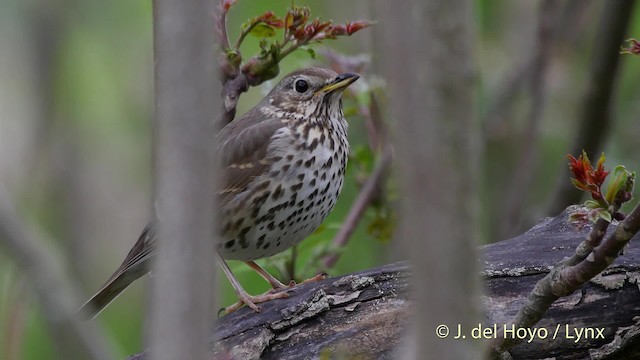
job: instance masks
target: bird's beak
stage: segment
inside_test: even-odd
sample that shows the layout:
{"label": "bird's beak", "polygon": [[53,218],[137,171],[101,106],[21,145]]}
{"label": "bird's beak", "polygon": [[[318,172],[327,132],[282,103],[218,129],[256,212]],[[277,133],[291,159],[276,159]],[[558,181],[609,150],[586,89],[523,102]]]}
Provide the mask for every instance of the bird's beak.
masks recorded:
{"label": "bird's beak", "polygon": [[320,89],[319,92],[328,93],[345,88],[357,80],[360,76],[354,73],[344,73],[340,74],[329,84]]}

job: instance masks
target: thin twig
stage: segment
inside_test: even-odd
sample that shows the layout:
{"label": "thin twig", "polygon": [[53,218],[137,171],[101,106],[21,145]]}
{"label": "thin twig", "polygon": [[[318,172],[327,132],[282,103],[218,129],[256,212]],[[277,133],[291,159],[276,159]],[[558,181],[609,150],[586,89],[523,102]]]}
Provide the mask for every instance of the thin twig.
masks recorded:
{"label": "thin twig", "polygon": [[[392,157],[391,147],[387,146],[385,150],[372,173],[363,186],[357,198],[354,202],[349,212],[338,233],[334,238],[332,244],[332,248],[342,248],[347,244],[352,234],[355,230],[366,210],[371,202],[375,197],[382,182],[387,169],[391,161]],[[339,252],[334,252],[322,258],[322,263],[326,269],[332,268],[338,260],[340,256]]]}
{"label": "thin twig", "polygon": [[[561,297],[568,296],[606,268],[615,260],[630,240],[640,229],[640,204],[638,204],[628,216],[622,221],[614,232],[591,251],[580,261],[574,265],[569,265],[565,262],[561,262],[546,275],[543,279],[539,280],[527,298],[526,302],[517,313],[512,322],[515,328],[530,328],[540,321],[552,304]],[[521,341],[516,337],[507,337],[500,333],[492,345],[493,353],[500,353],[508,350]],[[581,258],[583,249],[577,247],[575,258]]]}
{"label": "thin twig", "polygon": [[508,217],[501,222],[500,238],[504,238],[514,232],[520,224],[522,210],[527,191],[531,183],[537,157],[537,148],[540,128],[545,101],[545,76],[550,58],[554,21],[554,15],[556,3],[552,0],[546,0],[541,3],[539,14],[538,39],[533,70],[531,74],[531,105],[523,142],[520,151],[521,155],[517,162],[506,198],[505,213]]}
{"label": "thin twig", "polygon": [[224,9],[223,1],[219,1],[218,10],[217,8],[216,14],[217,16],[216,27],[218,38],[218,45],[223,49],[230,49],[230,44],[228,36],[227,27],[226,17],[227,13]]}

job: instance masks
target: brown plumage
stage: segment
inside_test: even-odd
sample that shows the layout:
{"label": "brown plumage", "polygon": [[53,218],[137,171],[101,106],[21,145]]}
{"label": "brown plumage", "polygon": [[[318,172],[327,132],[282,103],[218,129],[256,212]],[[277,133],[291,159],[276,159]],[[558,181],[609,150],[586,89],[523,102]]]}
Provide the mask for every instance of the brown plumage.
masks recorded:
{"label": "brown plumage", "polygon": [[[255,264],[252,260],[273,255],[294,245],[313,232],[326,217],[333,206],[342,187],[348,152],[346,133],[347,126],[342,113],[341,91],[358,78],[355,74],[337,74],[329,69],[309,68],[296,71],[284,77],[259,104],[223,128],[216,139],[218,153],[222,158],[224,186],[219,195],[222,243],[218,245],[218,258],[223,269],[241,300],[229,310],[233,310],[243,303],[259,311],[255,303],[286,296],[283,292],[254,297],[247,294],[239,284],[222,258],[244,260],[276,289],[281,290],[286,287]],[[149,260],[155,253],[155,232],[153,224],[149,223],[123,262],[97,294],[84,304],[81,310],[95,316],[131,283],[149,271]]]}

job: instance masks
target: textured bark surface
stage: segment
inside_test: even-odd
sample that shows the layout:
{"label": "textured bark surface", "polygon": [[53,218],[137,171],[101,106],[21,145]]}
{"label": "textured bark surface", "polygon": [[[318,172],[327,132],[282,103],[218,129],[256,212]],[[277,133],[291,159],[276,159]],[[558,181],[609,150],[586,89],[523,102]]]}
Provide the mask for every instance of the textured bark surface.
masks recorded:
{"label": "textured bark surface", "polygon": [[[233,354],[235,359],[315,359],[325,352],[333,353],[333,357],[359,355],[365,359],[392,359],[410,314],[408,265],[397,263],[354,274],[329,279],[295,288],[288,299],[273,301],[262,305],[263,311],[259,315],[245,308],[220,319],[212,338],[211,347],[216,354]],[[525,341],[510,351],[514,359],[640,359],[640,316],[640,293],[638,281],[640,277],[640,236],[636,236],[624,254],[602,274],[572,295],[556,302],[537,327],[549,331],[546,339],[534,338],[532,342]],[[588,226],[578,231],[574,225],[568,224],[566,212],[555,218],[544,219],[527,232],[512,239],[484,246],[482,263],[486,289],[484,300],[486,320],[482,327],[502,326],[513,317],[536,282],[548,272],[550,267],[565,257],[570,255],[589,230]],[[601,329],[604,338],[596,338],[599,330],[594,330],[588,338],[578,339],[574,329]],[[447,324],[451,330],[450,336],[456,336],[458,324]],[[138,360],[146,358],[143,353],[129,358]],[[471,329],[462,329],[469,337]]]}

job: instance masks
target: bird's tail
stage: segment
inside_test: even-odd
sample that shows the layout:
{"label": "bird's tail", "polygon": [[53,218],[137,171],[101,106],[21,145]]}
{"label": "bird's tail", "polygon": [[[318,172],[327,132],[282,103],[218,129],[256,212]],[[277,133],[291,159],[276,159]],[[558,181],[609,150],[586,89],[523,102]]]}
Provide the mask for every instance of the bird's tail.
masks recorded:
{"label": "bird's tail", "polygon": [[148,263],[150,259],[155,253],[155,230],[152,224],[148,224],[135,244],[121,265],[105,283],[97,293],[81,306],[78,312],[92,319],[96,316],[124,290],[133,282],[149,271]]}
{"label": "bird's tail", "polygon": [[103,286],[100,290],[81,306],[78,312],[84,316],[88,316],[88,320],[95,318],[98,314],[118,296],[134,281],[146,273],[144,271],[132,272],[126,272],[117,271]]}

